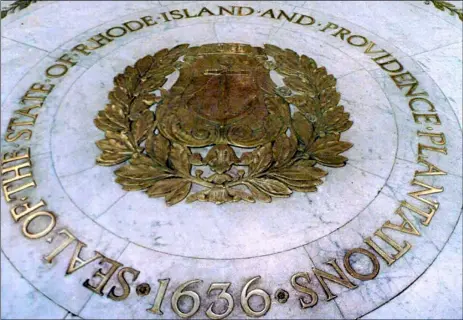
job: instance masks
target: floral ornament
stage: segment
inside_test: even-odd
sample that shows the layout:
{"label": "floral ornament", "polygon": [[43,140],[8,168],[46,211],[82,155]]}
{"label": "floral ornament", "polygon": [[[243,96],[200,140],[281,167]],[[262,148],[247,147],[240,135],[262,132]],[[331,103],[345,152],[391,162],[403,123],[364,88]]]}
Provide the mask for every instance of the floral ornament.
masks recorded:
{"label": "floral ornament", "polygon": [[[172,205],[184,200],[188,202],[201,201],[219,204],[239,201],[256,202],[269,202],[276,197],[288,197],[294,192],[315,192],[328,173],[318,166],[343,167],[348,159],[340,154],[352,147],[351,143],[340,140],[341,134],[352,126],[349,116],[339,104],[340,95],[336,90],[336,79],[312,59],[288,49],[284,50],[272,45],[261,47],[233,43],[229,44],[213,44],[190,48],[186,43],[170,49],[163,49],[136,62],[134,67],[128,67],[114,79],[115,88],[109,93],[109,104],[96,116],[95,125],[105,132],[105,138],[96,143],[103,153],[96,159],[98,164],[108,166],[124,164],[115,170],[116,180],[126,190],[144,190],[149,197],[164,197],[167,204]],[[179,77],[170,89],[163,88],[168,76],[178,69]],[[279,87],[269,78],[272,70],[282,76],[285,87]],[[204,158],[197,148],[209,148]],[[203,189],[190,194],[193,184]]]}

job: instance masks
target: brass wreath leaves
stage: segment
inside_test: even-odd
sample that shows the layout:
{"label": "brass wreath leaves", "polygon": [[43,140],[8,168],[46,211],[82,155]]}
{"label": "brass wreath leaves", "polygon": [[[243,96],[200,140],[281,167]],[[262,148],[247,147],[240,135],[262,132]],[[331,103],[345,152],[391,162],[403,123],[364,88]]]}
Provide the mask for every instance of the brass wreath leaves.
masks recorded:
{"label": "brass wreath leaves", "polygon": [[[256,200],[270,203],[273,197],[288,197],[293,191],[306,192],[315,192],[327,172],[315,165],[334,167],[343,167],[348,159],[340,154],[352,147],[351,143],[340,140],[341,133],[349,129],[352,123],[340,103],[340,95],[336,90],[336,79],[312,59],[288,49],[284,50],[269,44],[264,45],[265,54],[274,59],[270,67],[282,76],[286,87],[276,88],[276,98],[269,99],[269,103],[275,103],[278,107],[289,108],[290,103],[298,109],[291,117],[290,135],[282,134],[275,140],[260,146],[238,158],[229,145],[219,146],[215,152],[230,152],[225,168],[208,177],[203,177],[203,171],[198,169],[192,174],[192,166],[203,165],[210,166],[211,162],[194,152],[188,147],[165,138],[158,130],[153,106],[161,103],[170,93],[162,87],[171,73],[182,63],[178,59],[189,51],[189,44],[182,44],[170,49],[164,49],[141,59],[114,78],[114,88],[109,94],[109,102],[94,120],[96,126],[105,132],[105,138],[96,143],[102,152],[96,162],[104,166],[124,165],[115,170],[116,180],[126,190],[144,190],[149,197],[164,197],[167,205],[173,205],[186,198],[186,202],[201,201],[220,203],[240,201],[256,202]],[[247,166],[248,170],[235,170],[234,174],[226,170],[235,165]],[[193,184],[203,189],[190,195]]]}

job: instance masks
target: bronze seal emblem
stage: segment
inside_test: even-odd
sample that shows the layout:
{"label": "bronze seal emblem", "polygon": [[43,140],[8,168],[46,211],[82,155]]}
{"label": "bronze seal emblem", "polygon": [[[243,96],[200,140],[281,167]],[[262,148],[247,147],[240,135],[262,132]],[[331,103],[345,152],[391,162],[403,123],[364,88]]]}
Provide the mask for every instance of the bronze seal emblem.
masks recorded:
{"label": "bronze seal emblem", "polygon": [[[348,130],[352,124],[343,107],[339,105],[340,95],[336,90],[336,79],[309,57],[268,44],[261,47],[235,43],[224,43],[190,47],[186,43],[142,58],[114,79],[115,88],[109,93],[109,103],[104,110],[99,112],[95,122],[96,126],[105,132],[105,139],[96,142],[102,153],[97,159],[98,164],[110,166],[126,163],[115,171],[117,181],[126,190],[143,190],[151,197],[164,197],[168,205],[176,204],[186,198],[186,202],[201,201],[220,203],[244,200],[250,202],[260,201],[269,202],[275,197],[287,197],[294,191],[315,192],[327,173],[316,165],[340,167],[345,165],[347,158],[339,154],[353,146],[348,142],[340,140],[341,132]],[[178,77],[170,88],[165,88],[166,82]],[[278,87],[278,80],[286,85]]]}

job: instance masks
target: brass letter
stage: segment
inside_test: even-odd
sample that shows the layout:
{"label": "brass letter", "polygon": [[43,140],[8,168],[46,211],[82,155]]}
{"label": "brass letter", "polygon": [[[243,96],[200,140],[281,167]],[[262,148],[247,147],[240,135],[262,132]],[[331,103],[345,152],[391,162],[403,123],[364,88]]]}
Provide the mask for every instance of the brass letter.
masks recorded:
{"label": "brass letter", "polygon": [[87,56],[91,54],[92,53],[87,51],[87,50],[91,50],[86,45],[82,44],[78,44],[78,45],[72,48],[71,51],[76,51]]}
{"label": "brass letter", "polygon": [[[446,143],[445,134],[443,133],[434,133],[418,131],[417,134],[419,136],[424,136],[429,137],[429,138],[433,144],[438,145],[445,145]],[[439,138],[439,140],[435,139],[438,138]]]}
{"label": "brass letter", "polygon": [[337,29],[338,27],[339,26],[333,23],[329,22],[328,23],[325,27],[320,30],[322,32],[326,31],[328,29]]}
{"label": "brass letter", "polygon": [[[401,89],[405,87],[410,87],[406,94],[407,97],[412,96],[424,95],[427,96],[427,92],[422,91],[424,92],[415,93],[416,88],[418,87],[419,83],[415,77],[409,72],[404,72],[404,73],[393,75],[391,75],[391,77],[394,82],[399,89]],[[412,81],[408,83],[403,83],[407,81]]]}
{"label": "brass letter", "polygon": [[[254,9],[250,7],[240,7],[242,6],[238,7],[238,16],[248,16],[254,13]],[[248,12],[243,12],[243,9],[248,9]]]}
{"label": "brass letter", "polygon": [[432,102],[431,102],[427,99],[420,97],[415,97],[409,101],[409,106],[412,111],[417,111],[414,106],[414,103],[418,101],[422,101],[423,102],[429,106],[429,109],[424,111],[435,112],[435,107]]}
{"label": "brass letter", "polygon": [[415,121],[415,123],[420,124],[422,124],[423,123],[419,121],[419,118],[424,118],[426,124],[427,123],[431,123],[439,125],[441,124],[438,114],[431,114],[417,113],[413,113],[413,117]]}
{"label": "brass letter", "polygon": [[[143,24],[138,21],[129,21],[122,24],[122,25],[128,29],[131,32],[137,31],[143,28]],[[131,26],[131,24],[136,24],[136,26],[134,27]],[[143,21],[143,18],[142,19]]]}
{"label": "brass letter", "polygon": [[[87,260],[82,260],[80,257],[80,252],[81,252],[83,248],[87,246],[86,244],[78,240],[77,244],[66,271],[66,275],[72,274],[74,272],[78,270],[88,264],[102,257],[102,256],[99,252],[95,251],[95,256]],[[76,264],[79,263],[79,265]]]}
{"label": "brass letter", "polygon": [[348,288],[351,289],[357,288],[357,285],[353,284],[348,278],[338,265],[335,259],[330,260],[325,263],[331,265],[335,269],[339,276],[332,275],[324,271],[313,267],[312,269],[315,275],[322,286],[324,291],[327,296],[327,300],[329,301],[337,297],[337,295],[333,294],[326,283],[324,279],[326,279]]}
{"label": "brass letter", "polygon": [[[391,73],[396,72],[400,72],[403,70],[403,66],[401,64],[397,59],[393,59],[386,62],[381,62],[381,63],[376,61],[379,66],[384,70]],[[389,66],[395,63],[395,69],[393,68],[389,69],[385,67],[388,66]],[[374,60],[376,60],[375,58]]]}
{"label": "brass letter", "polygon": [[401,206],[402,206],[426,218],[420,222],[426,226],[428,226],[433,217],[436,212],[436,209],[432,208],[434,207],[431,207],[429,212],[426,212],[411,204],[405,201],[403,201],[401,202]]}
{"label": "brass letter", "polygon": [[130,292],[131,291],[127,281],[124,276],[125,273],[131,273],[133,276],[132,282],[136,281],[140,273],[140,271],[134,269],[129,267],[125,267],[120,270],[119,271],[117,276],[118,280],[121,285],[123,292],[120,296],[115,294],[116,288],[116,286],[113,286],[110,290],[108,296],[111,299],[115,301],[121,301],[125,299],[129,296]]}
{"label": "brass letter", "polygon": [[111,277],[122,264],[114,260],[108,258],[102,255],[98,252],[95,252],[103,257],[99,264],[102,265],[106,262],[110,264],[111,264],[111,266],[107,272],[103,272],[102,268],[101,268],[91,277],[98,277],[102,279],[100,283],[95,286],[95,287],[90,285],[90,279],[87,279],[83,284],[83,286],[96,293],[102,296],[103,294],[103,290],[105,286]]}
{"label": "brass letter", "polygon": [[[311,25],[315,23],[315,21],[312,17],[300,14],[302,15],[299,18],[295,23],[297,24],[306,26]],[[304,23],[302,22],[304,18],[307,18],[311,20],[306,23]]]}
{"label": "brass letter", "polygon": [[424,176],[443,175],[447,175],[447,173],[436,166],[427,161],[423,156],[418,156],[418,161],[416,162],[423,164],[428,167],[426,168],[429,170],[425,171],[415,171],[415,176]]}
{"label": "brass letter", "polygon": [[406,217],[400,206],[396,209],[395,213],[401,217],[403,222],[399,225],[391,223],[388,219],[383,225],[382,228],[386,228],[414,235],[418,236],[422,235],[420,233],[410,220]]}
{"label": "brass letter", "polygon": [[[17,222],[23,217],[43,206],[46,205],[45,201],[41,200],[40,202],[35,205],[31,207],[29,207],[30,203],[28,202],[24,202],[26,203],[19,204],[10,209],[10,212],[14,221]],[[17,209],[25,209],[20,212],[17,212]]]}
{"label": "brass letter", "polygon": [[63,55],[57,60],[56,61],[60,62],[67,63],[71,66],[73,66],[77,64],[77,62],[73,60],[72,61],[72,57],[70,57],[67,53]]}
{"label": "brass letter", "polygon": [[427,156],[423,154],[423,150],[427,150],[440,153],[447,154],[447,147],[439,148],[431,146],[424,145],[420,143],[418,145],[418,156],[421,157],[419,156],[426,158]]}
{"label": "brass letter", "polygon": [[345,36],[351,33],[351,31],[342,27],[341,28],[341,29],[331,36],[334,36],[335,37],[339,35],[342,40],[344,40],[344,36]]}
{"label": "brass letter", "polygon": [[[347,40],[348,43],[353,46],[360,47],[364,46],[368,43],[368,39],[365,37],[358,35],[351,35]],[[361,39],[363,43],[356,43],[352,40],[355,39],[357,38]]]}
{"label": "brass letter", "polygon": [[268,10],[264,12],[264,13],[259,16],[264,17],[267,15],[269,15],[270,18],[275,19],[276,19],[274,13],[273,14],[273,9],[268,9]]}
{"label": "brass letter", "polygon": [[153,20],[152,16],[144,16],[146,17],[142,17],[141,19],[146,25],[147,26],[152,26],[157,24],[157,22]]}
{"label": "brass letter", "polygon": [[[117,38],[123,36],[127,33],[127,30],[125,28],[118,26],[110,28],[106,31],[106,35],[113,38]],[[114,30],[122,30],[121,33],[112,34]]]}
{"label": "brass letter", "polygon": [[[50,78],[58,78],[63,76],[68,72],[68,68],[66,65],[62,64],[55,64],[46,69],[46,76]],[[54,73],[51,72],[51,71],[56,68],[61,69],[61,70]]]}
{"label": "brass letter", "polygon": [[[37,211],[39,212],[32,213],[30,216],[26,217],[26,218],[23,224],[22,231],[25,236],[30,239],[36,239],[41,238],[45,236],[50,232],[52,231],[56,224],[56,218],[54,214],[50,212],[46,211]],[[40,216],[46,216],[50,218],[50,222],[45,229],[37,233],[33,233],[29,232],[28,227],[31,222],[36,218]]]}
{"label": "brass letter", "polygon": [[373,233],[387,243],[397,251],[397,253],[391,256],[374,242],[371,237],[366,238],[364,242],[370,246],[374,250],[386,261],[388,265],[391,265],[411,249],[411,244],[404,240],[404,246],[402,247],[395,241],[383,232],[382,227]]}
{"label": "brass letter", "polygon": [[299,292],[304,293],[310,296],[310,302],[306,302],[303,297],[299,297],[299,301],[302,309],[310,308],[315,306],[318,302],[318,294],[313,290],[311,288],[305,287],[297,283],[297,279],[301,278],[305,279],[309,284],[310,282],[310,278],[308,273],[306,272],[301,272],[294,274],[291,278],[291,284],[294,289]]}
{"label": "brass letter", "polygon": [[2,187],[6,201],[9,202],[13,200],[16,200],[16,198],[11,197],[11,195],[19,192],[28,188],[32,187],[36,187],[36,185],[35,181],[32,181],[24,185],[22,185],[14,189],[12,188],[7,188],[10,186],[6,185],[3,185]]}
{"label": "brass letter", "polygon": [[[355,248],[350,250],[345,254],[344,259],[344,266],[347,272],[352,276],[360,280],[365,281],[374,279],[378,274],[380,270],[380,266],[379,262],[374,254],[365,249],[361,248]],[[350,263],[350,256],[355,253],[362,254],[367,256],[373,264],[373,271],[369,274],[361,274],[354,270]]]}
{"label": "brass letter", "polygon": [[413,192],[409,192],[408,195],[432,207],[436,210],[438,209],[439,205],[438,201],[433,200],[429,200],[422,197],[422,196],[427,195],[438,193],[440,193],[444,191],[444,187],[434,187],[416,179],[414,179],[411,183],[411,185],[417,185],[425,188],[426,189],[417,191]]}
{"label": "brass letter", "polygon": [[59,254],[73,242],[76,238],[73,234],[66,229],[63,229],[58,232],[58,234],[63,234],[68,238],[62,243],[54,250],[47,256],[44,256],[44,260],[49,263],[52,263],[53,259]]}

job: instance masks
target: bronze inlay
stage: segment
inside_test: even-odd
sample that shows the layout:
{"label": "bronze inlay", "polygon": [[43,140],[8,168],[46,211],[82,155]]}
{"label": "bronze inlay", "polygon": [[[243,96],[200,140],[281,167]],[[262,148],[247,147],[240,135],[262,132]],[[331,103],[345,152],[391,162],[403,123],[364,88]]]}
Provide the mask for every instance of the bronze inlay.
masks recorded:
{"label": "bronze inlay", "polygon": [[[202,201],[221,203],[244,200],[250,202],[260,201],[269,202],[275,197],[288,197],[293,191],[314,192],[327,172],[316,166],[343,167],[348,159],[340,154],[351,147],[351,143],[340,140],[341,134],[352,126],[349,116],[339,104],[340,95],[336,90],[336,79],[312,59],[288,49],[284,50],[272,45],[260,47],[234,43],[224,43],[191,47],[185,43],[170,49],[163,49],[136,62],[134,67],[128,67],[114,79],[115,87],[109,94],[110,102],[95,120],[96,126],[105,132],[105,138],[96,143],[103,152],[96,161],[101,165],[110,166],[129,162],[116,170],[116,180],[126,190],[145,190],[149,197],[164,197],[169,206],[186,198],[187,202]],[[170,90],[163,88],[168,76],[177,70],[180,75]],[[282,77],[285,87],[278,87],[271,78],[272,69]],[[204,158],[196,148],[209,148]],[[190,195],[192,185],[204,187]]]}

